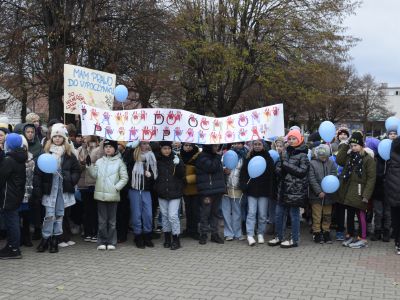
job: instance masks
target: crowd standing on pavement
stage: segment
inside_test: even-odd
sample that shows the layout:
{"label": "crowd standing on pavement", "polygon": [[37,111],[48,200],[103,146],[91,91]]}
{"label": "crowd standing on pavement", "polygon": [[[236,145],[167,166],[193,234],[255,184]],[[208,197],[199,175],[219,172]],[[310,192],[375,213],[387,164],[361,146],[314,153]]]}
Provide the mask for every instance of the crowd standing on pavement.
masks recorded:
{"label": "crowd standing on pavement", "polygon": [[[338,128],[336,138],[330,143],[323,142],[317,132],[310,135],[307,142],[297,126],[292,127],[285,137],[278,137],[271,140],[257,140],[226,145],[199,145],[184,143],[135,141],[127,143],[101,139],[95,136],[82,136],[73,124],[65,125],[58,120],[50,120],[45,128],[36,113],[26,115],[26,123],[12,126],[5,121],[0,124],[0,238],[7,241],[0,253],[0,259],[21,258],[21,246],[33,247],[32,240],[40,240],[36,248],[37,252],[58,253],[60,248],[74,246],[73,236],[79,234],[83,241],[96,243],[97,250],[116,250],[118,244],[127,242],[132,231],[134,244],[139,249],[154,247],[153,239],[163,234],[163,247],[173,250],[183,247],[182,237],[197,240],[203,246],[210,241],[219,244],[235,241],[246,241],[249,245],[266,244],[286,249],[301,246],[300,231],[301,218],[305,219],[310,229],[310,237],[316,244],[332,244],[334,239],[346,247],[360,249],[368,247],[368,240],[389,242],[393,237],[397,252],[400,256],[400,139],[397,135],[397,129],[389,130],[385,136],[392,140],[390,160],[382,160],[376,145],[367,143],[364,135],[358,131],[351,132],[345,127]],[[42,171],[38,166],[38,160],[42,154],[49,154],[57,160],[57,171],[53,174]],[[249,162],[258,155],[266,161],[266,167],[262,174],[254,178],[249,173]],[[328,174],[339,178],[340,185],[338,192],[325,193],[321,182]],[[228,149],[237,153],[238,161],[233,169],[223,165],[223,155]],[[219,230],[219,220],[224,220],[223,237]],[[279,157],[274,161],[269,149],[275,150]],[[183,214],[186,220],[184,230],[180,224]]]}

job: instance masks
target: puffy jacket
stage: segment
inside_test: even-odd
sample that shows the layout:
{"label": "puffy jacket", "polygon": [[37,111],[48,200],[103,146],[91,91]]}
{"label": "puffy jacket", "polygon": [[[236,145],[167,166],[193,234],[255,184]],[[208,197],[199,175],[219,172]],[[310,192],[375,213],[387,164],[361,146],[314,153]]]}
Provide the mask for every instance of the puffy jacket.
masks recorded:
{"label": "puffy jacket", "polygon": [[[75,193],[75,187],[78,182],[80,178],[81,170],[80,165],[76,157],[71,152],[71,155],[66,154],[62,157],[61,170],[61,174],[63,178],[63,193]],[[33,188],[33,194],[35,199],[41,199],[43,195],[50,195],[52,187],[53,180],[53,174],[44,173],[38,167],[36,162],[34,173]],[[57,174],[54,176],[58,176]]]}
{"label": "puffy jacket", "polygon": [[386,199],[392,207],[400,207],[400,136],[392,142],[391,154],[390,159],[387,163],[386,169],[385,184]]}
{"label": "puffy jacket", "polygon": [[[332,175],[337,176],[337,171],[336,164],[332,160],[328,159],[327,161],[323,162],[318,159],[313,159],[310,163],[310,167],[308,176],[309,178],[309,183],[310,187],[309,192],[309,198],[311,203],[321,203],[321,200],[318,195],[323,191],[321,185],[322,180],[325,176]],[[325,194],[324,205],[330,205],[334,203],[334,195],[330,194]]]}
{"label": "puffy jacket", "polygon": [[187,152],[183,150],[183,145],[182,145],[180,153],[180,155],[184,163],[185,167],[185,176],[184,181],[185,185],[184,187],[183,194],[188,196],[197,195],[198,193],[196,183],[196,170],[195,163],[197,158],[200,153],[198,147],[194,145],[193,149],[191,152]]}
{"label": "puffy jacket", "polygon": [[128,181],[128,175],[126,166],[122,160],[119,154],[110,157],[104,156],[98,160],[95,164],[90,166],[88,170],[91,176],[96,179],[95,190],[94,195],[94,199],[101,201],[108,202],[116,202],[120,201],[120,191],[124,188]]}
{"label": "puffy jacket", "polygon": [[221,159],[221,155],[215,154],[209,152],[204,150],[204,151],[200,153],[196,161],[196,183],[199,194],[205,196],[224,193],[226,190],[224,177],[222,164]]}
{"label": "puffy jacket", "polygon": [[27,159],[27,155],[26,151],[22,150],[18,150],[16,151],[8,152],[5,157],[0,163],[0,208],[7,210],[14,210],[18,209],[23,200],[25,191],[26,174],[25,163]]}
{"label": "puffy jacket", "polygon": [[183,194],[183,180],[185,173],[185,168],[182,160],[179,158],[179,164],[175,165],[173,162],[175,156],[172,152],[171,155],[167,157],[160,155],[157,160],[158,177],[155,182],[155,190],[160,198],[167,200],[182,198]]}
{"label": "puffy jacket", "polygon": [[349,144],[341,144],[339,147],[339,151],[336,160],[339,165],[344,166],[343,171],[340,176],[340,185],[337,202],[362,210],[367,210],[367,203],[362,202],[362,198],[371,199],[375,184],[376,178],[376,167],[374,159],[369,154],[365,152],[362,153],[362,175],[360,178],[357,173],[353,172],[348,180],[344,180],[343,177],[347,172],[347,163],[350,159],[350,157],[347,153],[349,149]]}
{"label": "puffy jacket", "polygon": [[[250,155],[245,161],[241,169],[240,180],[240,185],[243,192],[250,196],[255,197],[272,197],[274,192],[273,188],[274,182],[274,173],[275,167],[274,162],[270,155],[268,151],[263,150],[260,152],[254,152],[250,153]],[[266,161],[267,167],[263,174],[258,177],[250,179],[248,172],[248,165],[251,159],[256,156],[262,156]]]}
{"label": "puffy jacket", "polygon": [[277,177],[279,175],[280,184],[278,188],[278,200],[281,204],[294,207],[304,206],[308,192],[308,183],[309,161],[307,156],[308,150],[306,146],[303,144],[296,148],[288,146],[285,157],[277,163],[276,170]]}

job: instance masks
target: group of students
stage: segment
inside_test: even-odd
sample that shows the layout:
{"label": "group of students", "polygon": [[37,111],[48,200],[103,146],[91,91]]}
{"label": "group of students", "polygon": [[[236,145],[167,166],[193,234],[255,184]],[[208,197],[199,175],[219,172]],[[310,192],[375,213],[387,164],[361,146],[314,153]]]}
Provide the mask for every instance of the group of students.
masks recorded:
{"label": "group of students", "polygon": [[[0,124],[0,194],[1,220],[6,229],[7,244],[0,252],[0,258],[21,258],[20,245],[32,246],[30,228],[32,223],[35,237],[41,236],[37,251],[56,253],[59,246],[72,246],[70,224],[71,210],[79,197],[82,204],[81,219],[84,241],[97,243],[97,250],[115,250],[118,244],[127,240],[128,228],[132,228],[135,246],[139,248],[154,247],[152,240],[157,207],[164,237],[163,247],[173,250],[180,249],[182,198],[186,217],[186,228],[182,234],[197,240],[202,245],[207,244],[209,232],[211,241],[222,245],[224,241],[247,240],[249,245],[264,244],[265,234],[273,235],[267,245],[288,248],[298,247],[300,239],[300,208],[311,211],[313,240],[317,243],[332,243],[330,229],[336,225],[336,238],[349,248],[367,248],[368,211],[374,211],[375,231],[371,239],[389,241],[392,228],[398,254],[400,250],[400,140],[395,131],[387,134],[393,140],[391,159],[383,162],[375,149],[365,147],[364,136],[359,132],[350,133],[346,128],[340,128],[332,144],[320,144],[320,138],[306,144],[299,128],[292,128],[285,137],[278,138],[269,144],[262,140],[224,145],[196,145],[184,142],[178,149],[170,142],[165,141],[150,143],[145,141],[125,143],[108,140],[100,140],[94,136],[77,137],[58,121],[49,121],[47,134],[43,134],[37,114],[29,114],[25,124],[17,124],[13,130],[8,124]],[[58,169],[54,174],[44,173],[38,165],[38,156],[47,152],[56,158]],[[267,169],[259,176],[251,179],[247,166],[254,156],[264,157]],[[326,194],[321,187],[322,179],[328,175],[339,176],[340,188],[335,194]],[[222,155],[228,148],[236,152],[239,159],[235,168],[229,169],[223,166]],[[224,237],[220,236],[218,226],[221,216],[224,220]],[[270,147],[280,154],[275,162],[269,152]],[[355,229],[355,215],[360,227]],[[288,224],[292,231],[286,236]]]}

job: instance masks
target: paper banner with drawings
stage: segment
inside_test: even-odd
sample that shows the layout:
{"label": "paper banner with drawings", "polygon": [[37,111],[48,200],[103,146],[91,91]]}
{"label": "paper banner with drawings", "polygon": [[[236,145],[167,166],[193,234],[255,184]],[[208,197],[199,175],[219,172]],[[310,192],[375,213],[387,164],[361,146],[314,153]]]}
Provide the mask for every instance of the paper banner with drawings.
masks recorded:
{"label": "paper banner with drawings", "polygon": [[80,103],[84,103],[92,106],[111,110],[113,106],[116,75],[100,71],[68,64],[64,64],[64,112],[71,114],[79,114]]}
{"label": "paper banner with drawings", "polygon": [[284,135],[284,125],[283,104],[278,104],[260,108],[220,118],[209,117],[178,109],[160,108],[115,111],[107,110],[83,104],[81,108],[82,135],[96,135],[108,139],[120,141],[131,141],[135,140],[148,141],[176,141],[203,144],[219,144],[270,138]]}

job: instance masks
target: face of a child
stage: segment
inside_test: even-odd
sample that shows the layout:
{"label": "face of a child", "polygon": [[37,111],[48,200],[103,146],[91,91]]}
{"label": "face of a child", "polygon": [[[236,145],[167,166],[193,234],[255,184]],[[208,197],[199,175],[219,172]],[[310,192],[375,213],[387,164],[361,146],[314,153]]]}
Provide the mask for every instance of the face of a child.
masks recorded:
{"label": "face of a child", "polygon": [[322,156],[324,155],[318,157],[320,161],[325,162],[329,159],[328,158],[327,156]]}
{"label": "face of a child", "polygon": [[140,144],[140,148],[141,152],[146,152],[150,150],[150,146],[148,142],[141,142]]}
{"label": "face of a child", "polygon": [[5,133],[2,131],[0,131],[0,144],[3,145],[5,141]]}
{"label": "face of a child", "polygon": [[253,144],[253,148],[254,152],[260,152],[262,151],[264,147],[262,142],[260,141],[254,141]]}
{"label": "face of a child", "polygon": [[233,150],[234,149],[240,150],[244,148],[244,144],[240,143],[233,143],[232,146]]}
{"label": "face of a child", "polygon": [[284,144],[281,142],[279,142],[275,144],[276,150],[280,155],[283,151],[284,149]]}
{"label": "face of a child", "polygon": [[339,137],[338,135],[339,141],[345,141],[349,138],[346,133],[342,133],[344,132],[340,133]]}
{"label": "face of a child", "polygon": [[76,136],[75,141],[77,142],[75,143],[81,144],[83,139],[82,136]]}
{"label": "face of a child", "polygon": [[52,138],[52,142],[57,146],[61,146],[64,142],[64,138],[61,136],[57,135]]}
{"label": "face of a child", "polygon": [[31,127],[29,127],[25,129],[25,134],[26,138],[28,141],[32,141],[35,135],[35,132],[33,128]]}
{"label": "face of a child", "polygon": [[193,145],[188,143],[186,143],[183,145],[183,149],[185,152],[189,152],[192,151],[193,147]]}
{"label": "face of a child", "polygon": [[299,142],[297,138],[293,136],[289,136],[291,137],[288,137],[287,142],[289,146],[295,147],[295,144],[296,146]]}
{"label": "face of a child", "polygon": [[104,148],[104,153],[108,156],[113,156],[115,153],[115,148],[110,145],[106,145]]}
{"label": "face of a child", "polygon": [[219,150],[219,145],[212,145],[212,153],[217,153]]}
{"label": "face of a child", "polygon": [[167,146],[165,146],[161,147],[161,151],[160,149],[162,155],[167,157],[171,154],[172,150],[171,147]]}
{"label": "face of a child", "polygon": [[389,133],[388,138],[391,140],[393,140],[397,138],[397,136],[396,132],[393,131]]}
{"label": "face of a child", "polygon": [[362,150],[362,146],[359,145],[354,143],[351,143],[350,146],[352,152],[360,152]]}

